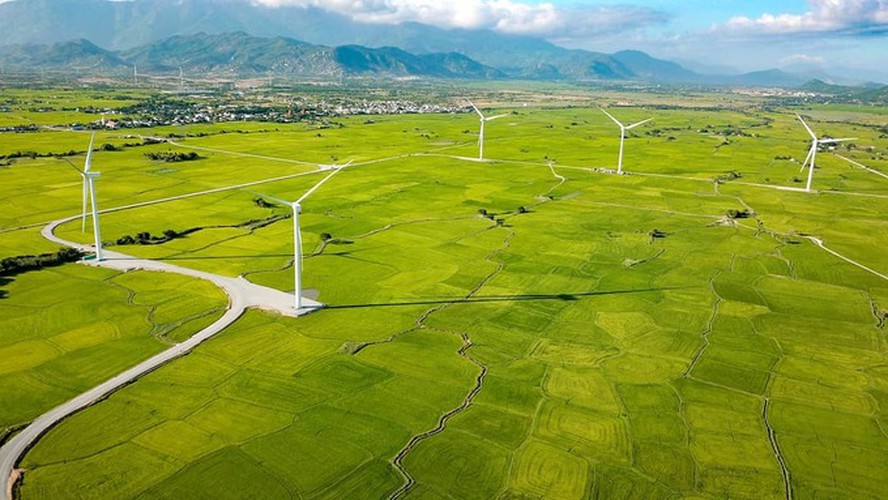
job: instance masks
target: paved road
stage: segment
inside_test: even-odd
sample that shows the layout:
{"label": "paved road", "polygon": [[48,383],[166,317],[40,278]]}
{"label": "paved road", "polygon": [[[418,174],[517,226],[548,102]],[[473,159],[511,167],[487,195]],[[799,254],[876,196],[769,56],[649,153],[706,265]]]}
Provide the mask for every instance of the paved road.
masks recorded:
{"label": "paved road", "polygon": [[[8,441],[0,450],[0,478],[7,479],[7,488],[0,488],[0,500],[11,500],[15,466],[22,455],[42,434],[66,417],[100,400],[121,387],[168,362],[189,352],[196,346],[220,332],[240,317],[247,308],[258,308],[290,316],[296,316],[293,295],[251,283],[242,277],[231,278],[185,268],[161,262],[142,259],[115,252],[106,252],[102,263],[91,262],[87,264],[124,271],[139,269],[166,272],[171,272],[208,280],[220,287],[229,297],[228,309],[222,317],[184,342],[177,344],[64,403],[40,416]],[[75,216],[51,223],[42,230],[42,235],[49,240],[62,245],[88,251],[93,248],[58,238],[53,232],[60,224],[80,218]],[[306,314],[322,306],[317,302],[303,298],[304,307],[297,314]]]}

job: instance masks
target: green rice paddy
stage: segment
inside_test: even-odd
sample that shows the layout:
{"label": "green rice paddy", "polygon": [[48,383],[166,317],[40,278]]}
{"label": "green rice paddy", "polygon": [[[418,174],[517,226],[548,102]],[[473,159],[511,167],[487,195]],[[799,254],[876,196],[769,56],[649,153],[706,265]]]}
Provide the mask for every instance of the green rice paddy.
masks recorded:
{"label": "green rice paddy", "polygon": [[[810,144],[794,113],[809,115],[816,131],[838,137],[857,136],[856,149],[837,152],[886,173],[886,141],[880,135],[888,110],[772,109],[749,103],[726,110],[613,108],[622,121],[656,118],[627,137],[623,177],[592,170],[615,167],[619,133],[596,107],[496,109],[514,114],[487,125],[486,163],[466,160],[477,155],[475,115],[418,115],[341,118],[342,128],[247,123],[242,134],[218,134],[95,154],[102,209],[284,176],[283,180],[103,214],[105,241],[143,232],[198,230],[162,245],[111,247],[119,251],[292,291],[292,224],[286,219],[260,226],[245,224],[289,213],[285,206],[260,207],[256,197],[296,198],[322,177],[313,166],[274,159],[324,163],[356,161],[303,204],[304,286],[318,291],[327,308],[296,320],[252,310],[222,334],[53,428],[24,456],[21,498],[384,498],[401,493],[410,498],[879,498],[888,468],[888,345],[885,328],[888,280],[817,247],[808,237],[878,273],[888,274],[888,181],[826,152],[819,155],[813,194],[775,189],[803,187],[799,166]],[[224,301],[209,284],[142,272],[122,274],[74,265],[18,275],[0,299],[1,426],[17,425],[202,327]],[[0,168],[1,228],[17,228],[79,213],[80,179],[73,170],[53,158],[36,158]],[[0,142],[0,150],[83,150],[89,137],[82,133],[43,130]],[[0,232],[3,255],[44,251],[37,228]],[[171,164],[152,162],[142,153],[193,148],[203,159]],[[135,132],[147,135],[236,129],[228,124]],[[76,220],[59,228],[62,238],[89,242]],[[96,141],[123,145],[125,132],[106,131]],[[749,210],[750,218],[726,219],[727,210]],[[718,183],[713,180],[734,171],[742,177]]]}

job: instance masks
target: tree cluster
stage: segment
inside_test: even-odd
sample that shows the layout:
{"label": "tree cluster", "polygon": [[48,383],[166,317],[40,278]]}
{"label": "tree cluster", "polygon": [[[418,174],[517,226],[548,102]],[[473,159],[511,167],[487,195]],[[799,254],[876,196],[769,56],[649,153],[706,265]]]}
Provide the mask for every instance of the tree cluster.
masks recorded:
{"label": "tree cluster", "polygon": [[145,156],[154,161],[163,161],[169,163],[192,161],[198,160],[202,157],[195,152],[190,152],[186,153],[182,152],[177,152],[167,151],[165,152],[153,152],[145,153]]}
{"label": "tree cluster", "polygon": [[726,216],[731,219],[745,219],[750,217],[751,213],[747,210],[742,210],[730,209],[726,211]]}
{"label": "tree cluster", "polygon": [[118,245],[153,245],[165,243],[174,239],[179,238],[186,234],[170,229],[164,231],[162,236],[155,236],[148,232],[139,232],[136,236],[126,235],[117,239],[115,243]]}
{"label": "tree cluster", "polygon": [[0,160],[10,159],[27,158],[33,159],[38,158],[73,156],[83,153],[78,151],[70,150],[70,151],[58,153],[49,152],[45,153],[40,153],[33,151],[18,151],[10,153],[6,155],[0,155]]}
{"label": "tree cluster", "polygon": [[735,171],[730,171],[730,172],[717,176],[714,181],[720,184],[741,178],[742,178],[742,173]]}
{"label": "tree cluster", "polygon": [[41,268],[56,266],[66,263],[75,262],[81,259],[85,255],[81,251],[71,248],[65,248],[53,253],[48,253],[36,255],[25,255],[5,258],[0,261],[0,275],[9,276],[18,274],[29,271],[43,269]]}

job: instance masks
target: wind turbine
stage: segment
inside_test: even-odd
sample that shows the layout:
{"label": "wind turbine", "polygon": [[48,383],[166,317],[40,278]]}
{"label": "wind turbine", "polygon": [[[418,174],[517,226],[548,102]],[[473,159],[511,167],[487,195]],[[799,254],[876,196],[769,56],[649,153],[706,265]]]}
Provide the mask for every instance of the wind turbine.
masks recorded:
{"label": "wind turbine", "polygon": [[343,166],[333,167],[332,172],[326,176],[312,187],[299,198],[295,201],[291,202],[270,196],[266,195],[261,195],[279,203],[291,207],[293,213],[294,231],[294,268],[295,298],[295,309],[297,313],[302,309],[302,242],[299,218],[301,211],[301,205],[304,200],[340,171],[349,166],[352,162],[350,161]]}
{"label": "wind turbine", "polygon": [[98,214],[96,190],[95,187],[95,181],[101,174],[91,170],[92,164],[92,156],[95,133],[94,131],[91,136],[90,143],[83,169],[82,170],[76,166],[66,158],[63,159],[83,177],[82,232],[86,229],[87,207],[88,197],[90,202],[93,221],[93,227],[95,243],[96,261],[103,261],[102,248],[102,244]]}
{"label": "wind turbine", "polygon": [[815,160],[817,151],[820,145],[825,144],[831,144],[855,140],[857,138],[844,138],[834,139],[830,138],[820,139],[816,135],[800,115],[797,113],[796,115],[798,119],[812,138],[812,144],[808,154],[801,167],[800,172],[804,170],[806,166],[809,166],[809,170],[806,187],[806,191],[810,193],[812,184],[815,165]]}
{"label": "wind turbine", "polygon": [[653,120],[653,118],[648,119],[626,126],[624,125],[609,113],[603,109],[599,109],[620,127],[621,131],[620,149],[619,152],[618,168],[617,173],[622,175],[622,165],[624,146],[626,131],[647,123]]}
{"label": "wind turbine", "polygon": [[472,101],[468,100],[469,103],[475,111],[480,117],[479,149],[479,160],[484,160],[484,138],[485,122],[508,116],[508,114],[497,115],[490,117],[486,117]]}

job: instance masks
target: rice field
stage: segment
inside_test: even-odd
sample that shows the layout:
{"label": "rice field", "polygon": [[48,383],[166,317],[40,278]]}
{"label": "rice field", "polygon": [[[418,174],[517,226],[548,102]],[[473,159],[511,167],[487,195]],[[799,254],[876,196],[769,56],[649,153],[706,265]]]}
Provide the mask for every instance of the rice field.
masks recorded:
{"label": "rice field", "polygon": [[[594,170],[615,167],[619,132],[596,107],[495,109],[512,115],[487,125],[486,162],[477,162],[475,115],[409,115],[341,118],[342,128],[317,129],[307,125],[245,124],[243,133],[210,135],[95,154],[101,207],[108,208],[270,179],[258,184],[103,214],[103,237],[110,242],[141,232],[188,231],[187,236],[157,245],[118,245],[114,250],[292,291],[292,228],[286,207],[256,203],[257,197],[295,199],[323,176],[309,163],[356,162],[303,203],[304,283],[329,307],[296,320],[252,310],[221,335],[53,428],[24,456],[21,498],[235,498],[523,498],[876,498],[886,495],[882,479],[888,472],[888,346],[885,329],[888,262],[888,181],[837,157],[837,153],[885,173],[887,144],[879,132],[888,110],[856,115],[840,108],[774,109],[752,102],[729,109],[613,108],[624,122],[655,118],[626,138],[625,177]],[[124,274],[70,265],[19,275],[4,290],[0,351],[3,371],[53,388],[13,398],[5,421],[24,422],[66,395],[46,377],[66,380],[75,392],[196,331],[221,300],[208,284],[141,272]],[[79,212],[80,180],[75,171],[53,158],[36,158],[3,167],[0,250],[10,255],[42,247],[38,229],[11,230]],[[810,144],[794,112],[799,111],[824,135],[859,137],[853,149],[819,154],[813,194],[776,188],[801,188],[799,167]],[[45,148],[85,149],[83,133],[44,131],[0,142],[0,149]],[[66,344],[106,348],[115,363],[99,364],[57,352]],[[199,161],[166,164],[150,161],[143,153],[168,150],[199,152]],[[57,231],[65,239],[89,242],[75,220]],[[110,130],[97,142],[132,143]],[[192,130],[233,129],[241,124],[218,124]],[[146,136],[170,133],[162,129],[138,131]],[[129,338],[109,341],[126,328]],[[34,326],[59,321],[54,330]]]}

